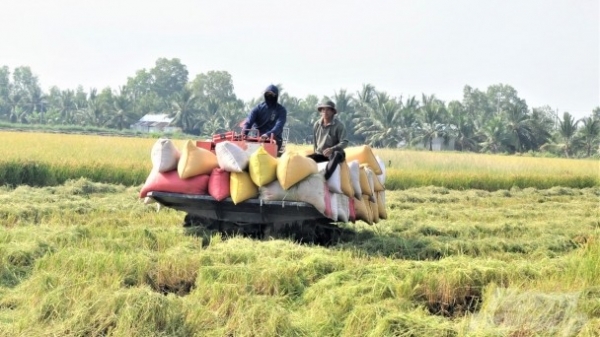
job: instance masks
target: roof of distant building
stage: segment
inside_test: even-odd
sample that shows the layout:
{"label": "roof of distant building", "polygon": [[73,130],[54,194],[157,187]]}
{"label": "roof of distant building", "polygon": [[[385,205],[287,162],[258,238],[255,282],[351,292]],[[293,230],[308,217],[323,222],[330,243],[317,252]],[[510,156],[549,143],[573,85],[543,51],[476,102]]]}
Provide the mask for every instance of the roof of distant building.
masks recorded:
{"label": "roof of distant building", "polygon": [[140,119],[139,122],[145,122],[166,123],[168,124],[172,122],[174,118],[168,117],[168,114],[147,114]]}

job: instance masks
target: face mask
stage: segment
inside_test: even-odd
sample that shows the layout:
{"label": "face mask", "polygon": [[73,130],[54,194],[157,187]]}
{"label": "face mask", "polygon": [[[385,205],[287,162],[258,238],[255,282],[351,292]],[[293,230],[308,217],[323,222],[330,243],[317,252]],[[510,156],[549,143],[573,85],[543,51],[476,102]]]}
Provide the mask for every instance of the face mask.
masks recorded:
{"label": "face mask", "polygon": [[269,107],[274,106],[277,102],[277,97],[275,96],[271,96],[267,95],[266,97],[265,95],[265,101]]}

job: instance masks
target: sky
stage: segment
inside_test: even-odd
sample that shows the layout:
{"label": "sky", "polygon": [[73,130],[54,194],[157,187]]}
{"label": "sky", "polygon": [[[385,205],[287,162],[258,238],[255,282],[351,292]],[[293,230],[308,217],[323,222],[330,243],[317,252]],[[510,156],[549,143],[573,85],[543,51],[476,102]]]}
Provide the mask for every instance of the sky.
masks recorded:
{"label": "sky", "polygon": [[366,82],[395,97],[434,95],[444,101],[461,100],[465,84],[483,91],[493,84],[511,85],[530,107],[549,106],[561,114],[566,111],[579,118],[590,115],[592,110],[600,104],[600,0],[594,0],[282,0],[171,0],[167,1],[85,0],[0,0],[0,66],[16,67],[29,65],[45,91],[55,85],[62,89],[120,87],[140,69],[151,69],[159,58],[178,58],[188,69],[190,79],[214,69],[230,72],[237,97],[247,100],[260,96],[265,87],[271,83],[282,84],[284,93],[301,98],[309,95],[330,96],[342,89],[355,94]]}

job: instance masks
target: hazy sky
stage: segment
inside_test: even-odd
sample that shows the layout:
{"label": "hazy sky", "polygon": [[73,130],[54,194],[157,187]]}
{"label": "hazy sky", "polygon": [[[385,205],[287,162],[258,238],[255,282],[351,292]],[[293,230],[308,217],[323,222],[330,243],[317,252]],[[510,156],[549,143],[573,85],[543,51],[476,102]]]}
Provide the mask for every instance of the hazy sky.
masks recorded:
{"label": "hazy sky", "polygon": [[201,0],[137,1],[115,0],[0,0],[0,66],[30,66],[46,92],[53,84],[65,89],[83,85],[84,89],[110,87],[114,89],[123,84],[139,70],[152,68],[158,58],[179,58],[188,69],[190,81],[198,74],[212,70],[226,70],[232,75],[236,94],[244,100],[259,96],[268,83],[281,83],[288,94],[302,98],[308,94],[331,95],[342,88],[354,93],[366,82],[394,96],[433,94],[446,101],[461,100],[465,84],[485,91],[489,85],[501,83],[513,86],[530,107],[547,105],[580,117],[590,115],[593,108],[600,105],[600,0],[301,0],[229,0],[207,1]]}

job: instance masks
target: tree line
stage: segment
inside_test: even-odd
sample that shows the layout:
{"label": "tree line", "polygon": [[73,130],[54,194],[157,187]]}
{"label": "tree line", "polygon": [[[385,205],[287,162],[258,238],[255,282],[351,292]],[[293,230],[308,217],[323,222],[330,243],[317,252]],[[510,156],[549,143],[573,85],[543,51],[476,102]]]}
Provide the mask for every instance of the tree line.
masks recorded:
{"label": "tree line", "polygon": [[[453,140],[456,151],[504,153],[544,152],[566,157],[597,157],[600,144],[600,106],[591,110],[589,116],[577,120],[568,112],[559,113],[548,106],[530,108],[513,87],[503,84],[490,85],[485,91],[465,85],[462,100],[443,101],[433,94],[417,96],[393,96],[365,83],[355,94],[341,88],[328,98],[336,102],[338,117],[346,126],[351,144],[368,144],[374,147],[422,147],[431,150],[434,139]],[[153,68],[139,70],[120,88],[86,89],[80,86],[75,89],[62,89],[55,86],[45,93],[41,88],[38,79],[27,66],[18,67],[11,72],[7,66],[0,67],[0,120],[12,123],[52,125],[77,125],[122,130],[127,129],[144,115],[164,113],[174,118],[173,125],[192,135],[206,136],[238,128],[250,109],[263,98],[259,97],[246,102],[236,97],[231,75],[226,71],[211,71],[199,74],[190,80],[187,68],[179,59],[158,58]],[[283,91],[278,101],[288,109],[288,124],[291,142],[300,143],[310,141],[312,125],[319,117],[316,108],[319,98],[315,94],[299,99]]]}

